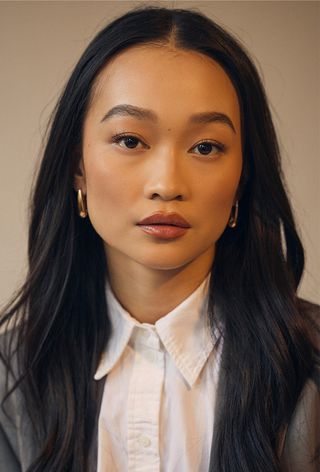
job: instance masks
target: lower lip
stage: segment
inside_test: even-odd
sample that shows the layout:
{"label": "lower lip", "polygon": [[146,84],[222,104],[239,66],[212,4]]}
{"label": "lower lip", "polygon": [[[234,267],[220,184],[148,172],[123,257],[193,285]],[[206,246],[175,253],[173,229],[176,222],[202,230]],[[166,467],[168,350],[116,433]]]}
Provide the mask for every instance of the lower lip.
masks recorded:
{"label": "lower lip", "polygon": [[179,237],[183,235],[187,232],[188,228],[168,225],[169,226],[163,225],[139,225],[142,231],[146,233],[157,237],[163,239],[170,239]]}

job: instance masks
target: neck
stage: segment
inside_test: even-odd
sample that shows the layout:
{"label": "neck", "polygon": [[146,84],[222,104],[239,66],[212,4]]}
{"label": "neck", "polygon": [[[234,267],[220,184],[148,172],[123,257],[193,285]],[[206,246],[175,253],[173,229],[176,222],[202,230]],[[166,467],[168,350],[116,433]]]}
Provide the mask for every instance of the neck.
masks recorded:
{"label": "neck", "polygon": [[125,256],[108,248],[106,251],[109,278],[109,282],[113,292],[124,309],[140,323],[148,323],[153,324],[172,310],[191,294],[203,281],[210,272],[214,257],[214,248],[211,248],[196,259],[182,267],[174,269],[164,270],[154,269],[140,264],[135,261],[129,259]]}

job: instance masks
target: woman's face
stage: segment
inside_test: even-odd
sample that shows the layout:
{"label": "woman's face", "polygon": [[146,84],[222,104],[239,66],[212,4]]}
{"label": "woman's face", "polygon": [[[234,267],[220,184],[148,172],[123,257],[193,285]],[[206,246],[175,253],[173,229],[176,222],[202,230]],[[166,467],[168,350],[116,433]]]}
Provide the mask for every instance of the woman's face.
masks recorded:
{"label": "woman's face", "polygon": [[[242,168],[239,103],[234,87],[225,72],[215,61],[200,53],[159,46],[145,45],[131,48],[120,53],[107,64],[98,77],[91,104],[84,123],[83,138],[83,156],[79,173],[75,177],[75,189],[81,188],[87,198],[88,213],[93,226],[104,241],[107,259],[114,263],[137,264],[156,270],[181,269],[199,258],[207,259],[208,264],[213,261],[215,245],[228,223],[232,206],[235,201]],[[136,223],[156,212],[174,212],[180,214],[190,225],[184,234],[167,239],[145,232],[146,228]]]}

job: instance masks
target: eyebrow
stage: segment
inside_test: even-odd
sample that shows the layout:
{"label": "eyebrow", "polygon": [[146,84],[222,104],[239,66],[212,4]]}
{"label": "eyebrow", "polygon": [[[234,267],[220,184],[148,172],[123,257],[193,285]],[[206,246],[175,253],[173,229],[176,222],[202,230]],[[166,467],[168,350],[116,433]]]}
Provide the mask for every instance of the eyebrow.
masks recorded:
{"label": "eyebrow", "polygon": [[[140,120],[147,120],[156,123],[158,122],[158,118],[156,114],[151,110],[127,104],[121,104],[115,106],[108,111],[102,118],[101,122],[105,122],[114,116],[132,116]],[[212,111],[208,111],[194,114],[190,116],[189,121],[190,124],[205,124],[215,122],[222,123],[227,125],[231,128],[234,133],[236,133],[235,128],[230,118],[225,114],[220,112]]]}

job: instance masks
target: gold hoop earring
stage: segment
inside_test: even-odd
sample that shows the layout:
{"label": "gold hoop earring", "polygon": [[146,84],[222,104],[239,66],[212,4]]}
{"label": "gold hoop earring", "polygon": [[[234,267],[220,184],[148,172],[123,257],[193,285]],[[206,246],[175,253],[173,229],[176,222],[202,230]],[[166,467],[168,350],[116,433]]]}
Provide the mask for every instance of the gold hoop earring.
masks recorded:
{"label": "gold hoop earring", "polygon": [[238,209],[239,205],[238,204],[238,199],[233,207],[234,210],[232,210],[231,216],[230,216],[228,224],[230,228],[234,228],[237,226],[238,214]]}
{"label": "gold hoop earring", "polygon": [[83,218],[86,218],[87,214],[88,214],[83,194],[81,189],[78,189],[77,194],[77,199],[79,216]]}

